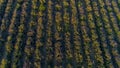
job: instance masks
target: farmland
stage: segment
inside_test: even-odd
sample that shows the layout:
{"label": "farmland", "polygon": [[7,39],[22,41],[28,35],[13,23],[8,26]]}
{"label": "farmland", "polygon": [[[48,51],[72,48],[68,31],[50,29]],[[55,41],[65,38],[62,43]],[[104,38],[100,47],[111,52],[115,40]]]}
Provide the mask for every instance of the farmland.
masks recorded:
{"label": "farmland", "polygon": [[120,68],[120,0],[0,0],[0,68]]}

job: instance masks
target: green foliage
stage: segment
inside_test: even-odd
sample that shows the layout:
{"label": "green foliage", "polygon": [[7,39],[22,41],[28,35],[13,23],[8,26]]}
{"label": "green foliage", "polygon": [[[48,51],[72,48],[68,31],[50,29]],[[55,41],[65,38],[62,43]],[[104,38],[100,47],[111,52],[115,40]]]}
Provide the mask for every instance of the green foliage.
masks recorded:
{"label": "green foliage", "polygon": [[20,4],[17,4],[16,7],[16,9],[20,8]]}
{"label": "green foliage", "polygon": [[2,59],[1,63],[0,68],[6,68],[7,60],[6,59]]}
{"label": "green foliage", "polygon": [[82,3],[80,2],[78,2],[78,6],[81,7],[82,5]]}
{"label": "green foliage", "polygon": [[105,68],[105,66],[109,68],[111,67],[115,68],[119,68],[120,66],[120,60],[119,56],[120,48],[119,44],[120,42],[120,17],[119,6],[120,0],[119,0],[117,4],[117,0],[111,0],[113,1],[105,0],[99,0],[95,1],[89,0],[0,0],[0,54],[0,68],[10,68],[8,67],[15,68],[68,68]]}
{"label": "green foliage", "polygon": [[55,8],[56,10],[60,10],[61,8],[61,6],[60,5],[56,5]]}
{"label": "green foliage", "polygon": [[46,8],[42,3],[39,8],[40,11],[45,11]]}
{"label": "green foliage", "polygon": [[23,3],[23,0],[17,0],[18,3],[21,4]]}
{"label": "green foliage", "polygon": [[65,1],[63,3],[65,7],[65,8],[69,7],[69,3]]}

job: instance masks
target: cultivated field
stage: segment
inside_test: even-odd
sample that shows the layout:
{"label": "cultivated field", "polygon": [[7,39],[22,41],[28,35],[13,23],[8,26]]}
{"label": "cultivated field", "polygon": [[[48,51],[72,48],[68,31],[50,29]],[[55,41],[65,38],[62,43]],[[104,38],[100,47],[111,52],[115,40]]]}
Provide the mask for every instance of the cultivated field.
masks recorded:
{"label": "cultivated field", "polygon": [[120,68],[120,0],[0,0],[0,68]]}

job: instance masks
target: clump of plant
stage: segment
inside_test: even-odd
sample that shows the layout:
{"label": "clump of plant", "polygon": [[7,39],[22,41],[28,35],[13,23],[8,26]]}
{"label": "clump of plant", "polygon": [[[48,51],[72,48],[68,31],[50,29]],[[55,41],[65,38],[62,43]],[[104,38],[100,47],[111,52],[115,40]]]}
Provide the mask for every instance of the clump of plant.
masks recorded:
{"label": "clump of plant", "polygon": [[40,11],[45,11],[46,8],[42,3],[39,8]]}

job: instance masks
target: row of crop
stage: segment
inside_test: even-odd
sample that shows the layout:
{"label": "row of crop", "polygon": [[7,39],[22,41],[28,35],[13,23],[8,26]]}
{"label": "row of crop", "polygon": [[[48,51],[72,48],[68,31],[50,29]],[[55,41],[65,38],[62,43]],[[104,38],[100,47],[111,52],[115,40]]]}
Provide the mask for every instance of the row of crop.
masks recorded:
{"label": "row of crop", "polygon": [[[35,51],[34,51],[34,67],[38,67],[38,68],[41,68],[41,63],[42,61],[41,60],[43,56],[42,57],[41,50],[40,50],[42,45],[41,38],[42,37],[42,29],[43,29],[43,25],[42,25],[42,22],[43,20],[42,20],[42,15],[44,14],[43,11],[41,11],[41,8],[43,7],[44,8],[43,4],[42,7],[40,5],[43,2],[40,2],[40,0],[39,1],[32,1],[34,3],[32,4],[33,10],[32,10],[32,17],[34,15],[36,17],[37,20],[36,23],[33,23],[33,24],[36,24],[33,26],[38,25],[35,27],[36,28],[36,42],[35,42]],[[29,34],[30,36],[34,35],[34,31],[31,32],[29,32]],[[37,10],[38,15],[35,15],[36,14],[35,11],[36,9],[39,9]],[[37,7],[37,6],[39,6]],[[33,11],[34,10],[34,12]],[[38,4],[38,5],[37,5]],[[45,9],[44,9],[45,10]]]}
{"label": "row of crop", "polygon": [[[48,67],[47,64],[47,37],[48,39],[47,34],[48,36],[47,31],[47,23],[48,25],[47,19],[48,21],[47,14],[48,14],[47,12],[48,10],[47,9],[48,5],[47,7],[48,3],[48,1],[44,0],[40,0],[33,5],[37,4],[36,5],[35,9],[36,7],[38,14],[38,16],[34,11],[34,14],[36,14],[33,18],[36,16],[37,19],[35,23],[36,23],[37,27],[36,28],[36,34],[37,32],[36,37],[36,44],[35,48],[36,46],[35,51],[34,57],[35,55],[34,59],[35,63],[34,61],[34,66],[37,67],[42,68],[46,67],[44,68]],[[37,7],[38,6],[40,7]]]}
{"label": "row of crop", "polygon": [[63,28],[65,31],[64,36],[65,34],[65,49],[66,51],[65,50],[66,58],[66,67],[70,68],[73,67],[72,62],[73,57],[72,52],[71,48],[72,49],[71,47],[70,36],[69,30],[70,32],[70,10],[69,1],[66,0],[64,1],[63,2],[64,11],[63,9],[64,13],[63,18],[64,21],[64,24],[65,28]]}
{"label": "row of crop", "polygon": [[87,68],[87,67],[91,68],[96,67],[119,67],[119,58],[118,60],[119,54],[119,40],[120,42],[119,35],[119,7],[114,4],[115,2],[110,0],[110,1],[105,0],[105,1],[101,0],[95,1],[97,0],[74,0],[76,1],[70,0],[65,0],[61,2],[58,0],[55,1],[51,0],[41,0],[27,1],[21,0],[17,1],[11,0],[13,1],[8,1],[7,6],[5,13],[1,22],[1,30],[0,28],[1,34],[1,41],[0,48],[1,50],[2,48],[4,56],[0,55],[0,59],[2,59],[1,63],[0,64],[1,68],[8,67],[31,67],[42,68],[51,67],[60,68],[64,67],[71,68],[83,67]]}
{"label": "row of crop", "polygon": [[[53,2],[54,3],[53,5],[55,6],[53,8],[52,10],[53,11],[53,14],[52,15],[54,14],[54,16],[53,16],[54,18],[53,18],[53,22],[55,22],[55,23],[52,23],[52,26],[51,27],[54,26],[54,28],[51,29],[52,30],[54,29],[54,32],[52,32],[52,35],[55,35],[53,36],[53,41],[52,42],[54,42],[54,50],[55,50],[55,53],[54,53],[55,57],[54,58],[55,58],[54,64],[56,64],[54,65],[55,66],[55,68],[61,68],[63,66],[63,63],[64,61],[62,61],[63,60],[63,57],[62,56],[63,56],[63,54],[66,54],[62,52],[62,48],[61,48],[62,45],[65,45],[61,43],[62,37],[61,37],[60,33],[62,31],[62,28],[61,27],[62,18],[61,18],[61,15],[62,13],[60,12],[63,9],[61,8],[62,3],[58,0],[59,1]],[[54,19],[56,19],[54,20]],[[55,34],[54,33],[55,32]],[[55,42],[54,42],[55,41]]]}
{"label": "row of crop", "polygon": [[26,38],[28,39],[25,41],[26,43],[24,51],[25,53],[25,57],[24,61],[26,62],[27,61],[29,67],[34,67],[34,54],[35,56],[34,52],[35,48],[36,34],[37,20],[37,14],[36,14],[38,9],[36,8],[39,8],[35,6],[37,6],[37,1],[32,1],[28,2],[30,3],[29,7],[31,7],[31,10],[27,11],[30,12],[30,20],[28,25],[27,36]]}
{"label": "row of crop", "polygon": [[[87,50],[85,48],[86,46],[84,45],[88,45],[84,42],[90,41],[89,40],[86,34],[86,30],[84,29],[86,29],[85,18],[84,13],[83,6],[82,2],[81,2],[77,0],[75,0],[76,7],[75,5],[77,13],[76,17],[78,18],[76,19],[78,23],[79,24],[75,27],[77,27],[78,37],[81,39],[78,39],[78,41],[80,44],[79,45],[79,49],[77,50],[81,53],[77,54],[79,55],[78,59],[80,60],[75,60],[78,62],[80,62],[76,64],[80,64],[76,66],[79,67],[87,67],[87,57],[86,52],[88,52],[84,50]],[[76,46],[76,48],[77,48],[77,47]],[[88,57],[89,57],[89,56],[88,55]],[[91,64],[91,63],[90,62],[90,64]]]}
{"label": "row of crop", "polygon": [[[102,53],[101,56],[102,56],[104,62],[103,64],[104,64],[104,66],[106,67],[106,64],[108,64],[108,60],[110,58],[106,57],[106,53],[105,52],[107,51],[104,49],[104,46],[108,45],[105,43],[105,40],[104,40],[104,32],[103,32],[103,29],[104,29],[101,19],[102,17],[100,15],[101,15],[99,11],[100,8],[98,8],[97,3],[96,1],[92,1],[92,5],[93,5],[93,11],[94,11],[94,14],[93,14],[94,15],[93,17],[94,17],[95,20],[95,25],[97,30],[97,34],[98,34],[98,40],[99,40],[100,46],[99,46]],[[106,57],[106,58],[105,57]]]}
{"label": "row of crop", "polygon": [[[20,1],[16,1],[18,2],[17,5],[17,13],[15,13],[19,15],[16,16],[17,23],[13,24],[17,26],[14,26],[18,29],[17,30],[16,34],[17,33],[16,35],[16,40],[15,38],[16,42],[14,42],[14,49],[12,54],[12,58],[10,59],[13,59],[10,67],[14,67],[12,68],[16,67],[14,68],[18,67],[22,67],[24,63],[22,63],[24,59],[23,60],[24,56],[24,49],[25,45],[26,37],[27,26],[24,25],[27,25],[28,21],[27,17],[28,19],[29,17],[29,12],[27,13],[25,13],[29,10],[25,8],[28,8],[30,4],[29,3],[30,2],[26,2],[22,0]],[[28,4],[28,7],[27,5]]]}
{"label": "row of crop", "polygon": [[[52,34],[52,30],[55,30],[50,27],[53,27],[54,28],[54,26],[52,26],[53,20],[55,18],[52,15],[53,12],[52,11],[53,10],[53,6],[52,5],[53,5],[53,2],[51,0],[47,1],[47,3],[44,3],[44,4],[47,4],[47,6],[45,6],[46,7],[46,13],[44,15],[46,15],[46,17],[42,18],[43,19],[43,25],[44,25],[43,29],[46,32],[46,35],[45,36],[46,36],[46,46],[45,45],[43,45],[46,48],[46,67],[54,67],[55,66],[55,47],[54,47],[54,43],[52,42],[53,40],[52,38],[53,36],[51,34]],[[41,11],[44,12],[44,10]],[[47,19],[47,21],[45,21]],[[44,29],[46,29],[46,31]],[[46,13],[48,13],[46,14]],[[46,23],[46,24],[45,23]],[[44,24],[45,24],[45,25]],[[46,28],[47,27],[47,28]]]}
{"label": "row of crop", "polygon": [[[106,51],[104,49],[103,47],[102,44],[105,44],[103,42],[104,39],[101,38],[100,40],[100,33],[102,33],[103,29],[102,27],[104,24],[102,25],[102,23],[100,22],[100,20],[99,20],[100,18],[99,19],[96,17],[96,18],[94,17],[95,15],[99,17],[98,15],[100,14],[98,13],[98,8],[97,8],[98,6],[94,7],[92,6],[92,4],[97,4],[97,3],[95,3],[95,2],[91,1],[93,3],[89,5],[90,1],[86,1],[86,2],[84,2],[84,5],[86,3],[88,7],[86,7],[87,8],[87,12],[84,12],[87,13],[86,15],[88,15],[87,19],[88,21],[85,22],[89,22],[89,25],[88,26],[89,28],[88,29],[90,29],[92,31],[92,33],[88,33],[88,34],[93,34],[91,35],[91,38],[90,38],[91,40],[94,41],[92,42],[93,45],[93,42],[95,42],[96,45],[97,45],[97,47],[92,45],[94,49],[94,47],[96,48],[95,51],[97,51],[97,52],[95,52],[97,57],[96,57],[96,60],[99,58],[99,60],[97,61],[99,65],[100,64],[101,65],[102,64],[103,65],[103,61],[100,60],[103,58],[104,60],[106,60],[106,61],[104,61],[104,63],[106,63],[105,65],[109,63],[106,63],[107,60],[109,60],[107,59],[107,60],[104,58],[105,57],[105,55],[104,55],[105,54],[104,52]],[[104,53],[103,55],[101,55],[100,49],[101,49],[101,51],[103,51],[102,53]],[[98,41],[96,41],[97,40],[97,35],[98,35],[99,38]],[[82,10],[82,11],[80,10],[82,15],[83,13],[82,11],[84,11]],[[112,43],[110,45],[113,46],[114,44]],[[81,4],[82,2],[78,4],[81,6]],[[111,35],[111,37],[115,37],[115,36]],[[108,20],[108,18],[105,19],[105,20]],[[90,15],[93,14],[94,16]],[[95,11],[92,11],[92,10],[95,10]],[[94,20],[97,19],[97,21]],[[99,24],[96,24],[96,23],[99,23]],[[95,40],[92,40],[94,38]],[[105,5],[101,6],[102,7]],[[83,6],[84,9],[85,7]],[[102,56],[101,58],[99,57]],[[104,4],[103,2],[102,4]],[[104,9],[102,9],[103,11]],[[96,14],[94,15],[94,13]],[[112,23],[114,23],[113,21]],[[97,26],[96,28],[95,26]],[[97,33],[97,35],[95,33]],[[107,36],[107,34],[105,36]],[[113,41],[115,43],[114,40]],[[101,48],[99,49],[99,47]],[[106,56],[108,56],[107,54]],[[91,5],[91,8],[90,5]],[[82,7],[80,8],[81,9]],[[91,13],[94,12],[94,13]],[[105,30],[108,31],[108,30]],[[97,31],[97,32],[94,32]],[[113,51],[113,52],[116,53]],[[94,23],[94,22],[96,22]],[[94,25],[96,25],[94,26]],[[94,35],[92,36],[92,35]],[[100,42],[100,41],[102,41]],[[114,50],[116,50],[114,49]],[[108,53],[110,53],[108,52]],[[117,54],[117,55],[119,55]],[[92,8],[92,9],[91,9]],[[99,8],[100,9],[100,8]],[[105,8],[106,9],[106,8]],[[101,11],[101,10],[100,10]],[[91,12],[92,11],[92,12]],[[88,12],[88,13],[87,12]],[[95,19],[94,19],[95,18]],[[89,26],[90,25],[90,26]],[[98,26],[97,26],[98,25]],[[114,25],[115,26],[115,25]],[[105,26],[106,27],[106,26]],[[112,27],[111,27],[112,28]],[[105,28],[104,28],[105,29]],[[100,31],[99,30],[100,30]],[[110,32],[109,32],[110,33]],[[98,34],[99,33],[99,34]],[[118,34],[118,33],[117,33]],[[104,34],[103,35],[104,35]],[[89,35],[90,36],[90,35]],[[101,36],[102,37],[102,36]],[[110,37],[110,36],[109,36]],[[96,39],[95,38],[96,38]],[[112,41],[111,42],[112,42]],[[100,43],[100,44],[99,44]],[[103,51],[104,50],[104,51]],[[98,56],[97,56],[98,55]],[[104,55],[104,56],[103,55]],[[101,61],[101,62],[100,61]]]}
{"label": "row of crop", "polygon": [[1,0],[3,2],[0,2],[0,25],[1,27],[1,22],[3,17],[5,13],[5,10],[7,6],[8,0],[3,0],[5,1]]}
{"label": "row of crop", "polygon": [[111,3],[111,7],[114,13],[114,15],[116,19],[119,30],[120,30],[120,22],[119,24],[120,20],[120,15],[119,11],[120,11],[118,4],[117,2],[116,4],[116,1],[109,0],[111,1],[108,3]]}
{"label": "row of crop", "polygon": [[[110,42],[111,46],[113,55],[113,58],[116,58],[113,60],[115,60],[113,65],[115,65],[115,67],[119,67],[119,62],[118,59],[120,59],[116,57],[120,57],[119,56],[118,52],[119,53],[118,51],[120,50],[117,50],[119,46],[120,43],[119,40],[118,34],[119,30],[116,31],[115,29],[117,29],[116,25],[115,24],[116,21],[113,21],[113,17],[114,18],[118,19],[114,16],[116,16],[116,13],[115,13],[113,8],[111,4],[110,6],[113,11],[114,12],[110,12],[108,15],[109,18],[108,18],[110,22],[111,23],[109,23],[112,30],[111,33],[112,35],[110,36],[114,37],[111,39],[114,41],[110,41],[111,43]],[[105,3],[107,7],[106,9],[108,13],[108,9],[109,5],[106,3],[110,3],[111,2],[112,4],[111,0],[110,2],[105,1]],[[117,22],[118,22],[118,21],[117,20]],[[119,27],[118,26],[118,28],[119,28]]]}
{"label": "row of crop", "polygon": [[[108,9],[105,2],[104,1],[100,1],[97,3],[102,4],[104,4],[103,7],[101,7],[103,11],[101,11],[102,17],[105,17],[101,19],[103,19],[103,23],[104,29],[106,36],[105,35],[106,39],[107,46],[106,46],[108,49],[108,53],[110,54],[111,58],[112,59],[110,59],[114,67],[118,66],[117,65],[114,54],[116,53],[113,51],[112,51],[115,46],[115,44],[109,42],[114,42],[114,40],[113,36],[114,38],[113,34],[112,29],[115,29],[111,26],[114,26],[110,24],[115,22],[111,22],[110,16],[108,10]],[[105,5],[105,9],[104,7]],[[100,8],[100,10],[101,10],[101,9]],[[112,40],[112,38],[113,38],[113,39]],[[114,47],[113,48],[113,46],[114,46]]]}
{"label": "row of crop", "polygon": [[[89,48],[91,44],[89,43],[91,43],[88,32],[89,32],[89,27],[88,29],[86,18],[87,20],[85,13],[85,8],[84,10],[85,6],[84,4],[85,2],[84,1],[76,0],[77,4],[78,3],[76,7],[78,14],[79,12],[78,20],[77,18],[78,22],[77,28],[78,27],[77,29],[79,33],[81,40],[80,39],[81,43],[80,48],[82,49],[80,49],[83,59],[81,59],[82,62],[80,63],[83,65],[81,67],[85,66],[83,67],[90,67],[94,66],[93,61],[94,63],[93,56],[92,56],[91,55],[90,49]],[[92,59],[91,61],[91,56],[92,58]]]}
{"label": "row of crop", "polygon": [[[1,33],[0,32],[1,40],[1,46],[0,44],[1,51],[3,51],[3,54],[2,52],[0,57],[1,59],[2,57],[5,52],[5,43],[7,40],[8,32],[9,26],[11,22],[11,17],[12,19],[14,9],[16,4],[16,2],[12,1],[8,1],[8,2],[5,12],[3,19],[1,21],[0,31]],[[15,5],[12,5],[13,4]],[[1,61],[1,60],[0,59],[0,61]]]}
{"label": "row of crop", "polygon": [[[120,49],[119,51],[120,46],[119,48],[120,40],[120,36],[119,38],[120,33],[119,29],[120,31],[119,26],[120,19],[119,15],[120,17],[119,9],[116,2],[112,1],[110,1],[111,3],[111,7],[113,11],[113,14],[112,12],[113,15],[110,15],[111,21],[114,23],[110,25],[112,25],[114,29],[113,28],[114,35],[115,39],[114,37],[115,41],[118,43],[117,47],[119,55],[120,53]],[[119,27],[116,27],[117,26]]]}
{"label": "row of crop", "polygon": [[14,44],[14,50],[12,55],[13,55],[11,59],[13,59],[12,62],[11,67],[15,68],[13,67],[17,68],[15,67],[22,67],[23,63],[20,62],[23,62],[22,56],[23,58],[23,53],[25,42],[24,44],[25,38],[25,29],[26,29],[24,25],[25,25],[26,22],[27,24],[26,19],[23,19],[26,17],[24,17],[26,13],[24,13],[25,11],[24,7],[26,7],[25,4],[27,3],[22,3],[25,1],[22,0],[20,1],[16,1],[18,2],[17,5],[17,11],[16,15],[17,13],[16,19],[17,23],[15,24],[14,24],[16,28],[16,34],[17,32],[16,38],[16,42]]}
{"label": "row of crop", "polygon": [[[98,30],[97,26],[96,25],[97,21],[96,23],[95,19],[93,15],[94,15],[93,11],[94,13],[93,9],[94,11],[92,4],[90,3],[92,2],[87,0],[85,1],[86,5],[85,3],[87,9],[86,10],[86,14],[87,18],[88,26],[90,30],[90,35],[89,36],[91,40],[91,45],[93,46],[90,46],[90,47],[93,52],[94,56],[93,61],[94,59],[96,64],[95,65],[99,66],[97,67],[102,67],[103,65],[103,60],[101,54],[101,50],[99,48],[100,45],[98,37],[99,36],[97,32]],[[88,32],[88,34],[89,34],[89,33]]]}
{"label": "row of crop", "polygon": [[[4,46],[3,47],[6,47],[4,48],[3,53],[6,53],[3,55],[3,58],[1,62],[1,67],[10,67],[10,64],[11,64],[12,52],[13,52],[13,48],[15,47],[13,46],[15,42],[15,36],[16,36],[16,32],[15,31],[18,28],[16,27],[18,25],[16,22],[18,22],[18,20],[16,19],[17,18],[17,11],[18,11],[17,7],[15,7],[15,8],[11,7],[12,11],[14,9],[13,15],[10,15],[10,16],[13,16],[11,17],[13,19],[9,20],[8,18],[7,20],[9,20],[9,23],[7,22],[6,23],[2,22],[2,24],[4,24],[4,26],[6,27],[5,30],[3,29],[3,32],[6,32],[1,34],[3,34],[3,36],[6,36],[6,41],[4,40],[5,41],[5,43],[3,43]],[[18,1],[14,2],[14,0],[10,1],[12,6],[15,6],[16,5],[16,3]],[[7,8],[10,9],[10,7],[7,7],[6,10],[7,11],[6,14],[9,14]],[[8,27],[8,25],[11,25]],[[10,12],[11,10],[9,10]],[[5,24],[7,25],[5,26]],[[15,4],[13,5],[13,4]],[[12,14],[12,13],[11,13]],[[8,16],[9,17],[9,16]],[[3,20],[4,20],[4,19]],[[7,23],[7,24],[6,23]],[[16,25],[16,26],[15,25]],[[1,27],[2,28],[2,27]],[[2,30],[1,30],[2,31]],[[6,35],[5,35],[6,34]],[[4,39],[5,39],[5,38]]]}
{"label": "row of crop", "polygon": [[[71,0],[70,1],[70,16],[69,14],[70,18],[70,28],[69,26],[70,30],[70,39],[71,45],[72,57],[73,55],[72,59],[73,63],[72,61],[72,66],[75,68],[82,67],[82,63],[81,65],[83,59],[82,58],[82,54],[80,53],[81,51],[80,52],[81,48],[80,50],[81,46],[80,38],[82,38],[79,36],[78,27],[76,27],[80,24],[78,24],[77,15],[76,5],[77,5],[75,1]],[[79,29],[80,29],[80,28],[79,27]]]}

